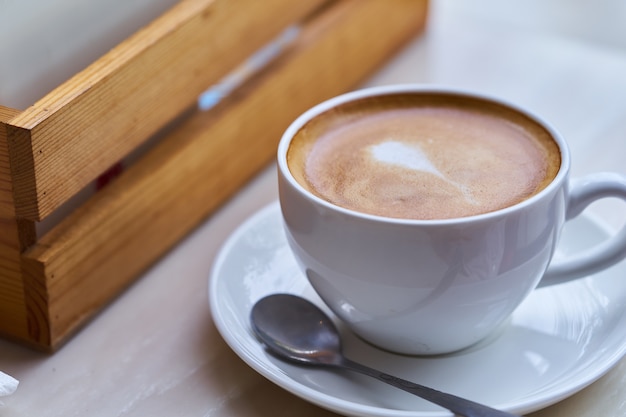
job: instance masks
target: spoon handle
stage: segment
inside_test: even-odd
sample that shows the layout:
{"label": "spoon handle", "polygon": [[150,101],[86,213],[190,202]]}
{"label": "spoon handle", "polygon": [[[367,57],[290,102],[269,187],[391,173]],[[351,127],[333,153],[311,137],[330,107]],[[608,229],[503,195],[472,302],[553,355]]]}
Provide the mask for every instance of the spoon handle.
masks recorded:
{"label": "spoon handle", "polygon": [[513,414],[495,409],[451,394],[446,393],[421,385],[381,372],[345,358],[343,358],[340,366],[363,374],[377,379],[381,381],[415,395],[449,410],[460,416],[469,417],[520,417]]}

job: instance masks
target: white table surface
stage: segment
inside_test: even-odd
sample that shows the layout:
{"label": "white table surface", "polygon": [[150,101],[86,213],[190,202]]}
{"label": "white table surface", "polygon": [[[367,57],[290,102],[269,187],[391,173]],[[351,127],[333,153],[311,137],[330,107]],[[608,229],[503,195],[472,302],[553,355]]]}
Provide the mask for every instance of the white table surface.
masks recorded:
{"label": "white table surface", "polygon": [[[207,300],[208,275],[219,246],[244,219],[277,197],[274,166],[269,167],[141,278],[55,355],[46,355],[0,340],[0,369],[20,380],[20,386],[12,396],[1,398],[0,417],[105,416],[324,416],[333,414],[293,396],[264,379],[242,362],[224,343],[212,323]],[[469,2],[434,0],[427,32],[412,42],[366,83],[372,85],[410,82],[448,84],[495,94],[530,108],[554,124],[571,144],[574,177],[603,169],[626,173],[626,24],[626,8],[621,1],[601,0],[581,9],[579,2],[534,0],[510,2],[506,7],[493,0]],[[592,385],[567,400],[531,415],[545,417],[626,415],[626,359]],[[589,209],[615,230],[626,222],[626,205],[610,201],[595,204]]]}

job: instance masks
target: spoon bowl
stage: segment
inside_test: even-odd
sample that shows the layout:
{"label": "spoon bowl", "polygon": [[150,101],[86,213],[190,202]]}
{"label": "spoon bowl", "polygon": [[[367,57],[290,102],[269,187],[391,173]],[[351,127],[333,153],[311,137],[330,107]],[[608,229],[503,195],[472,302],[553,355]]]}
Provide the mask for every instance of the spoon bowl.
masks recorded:
{"label": "spoon bowl", "polygon": [[407,381],[352,361],[343,356],[340,335],[331,319],[318,307],[304,298],[289,294],[274,294],[261,299],[253,306],[250,316],[253,331],[270,352],[280,358],[299,364],[342,368],[352,370],[374,378],[427,400],[449,410],[458,415],[468,417],[516,417],[513,414],[495,409],[460,397]]}
{"label": "spoon bowl", "polygon": [[339,333],[331,319],[316,306],[302,298],[286,294],[276,294],[265,298],[256,303],[251,312],[251,324],[256,335],[272,352],[292,361],[316,365],[331,365],[338,364],[339,357],[336,352],[341,352],[341,341]]}

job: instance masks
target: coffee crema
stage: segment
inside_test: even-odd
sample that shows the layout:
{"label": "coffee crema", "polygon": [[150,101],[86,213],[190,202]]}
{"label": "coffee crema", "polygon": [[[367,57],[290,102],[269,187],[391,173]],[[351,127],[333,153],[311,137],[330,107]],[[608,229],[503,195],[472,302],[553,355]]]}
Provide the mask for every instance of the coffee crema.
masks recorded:
{"label": "coffee crema", "polygon": [[457,218],[486,213],[514,205],[531,197],[546,187],[556,177],[560,164],[560,151],[548,132],[539,124],[521,113],[489,101],[442,93],[404,93],[366,98],[343,104],[315,117],[300,129],[292,140],[287,155],[290,172],[303,187],[319,197],[341,207],[378,216],[420,220]]}

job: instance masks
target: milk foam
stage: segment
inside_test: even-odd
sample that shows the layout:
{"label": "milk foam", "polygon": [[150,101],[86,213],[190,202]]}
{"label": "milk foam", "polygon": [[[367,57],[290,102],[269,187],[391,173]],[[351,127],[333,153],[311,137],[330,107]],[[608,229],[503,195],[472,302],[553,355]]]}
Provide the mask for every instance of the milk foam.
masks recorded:
{"label": "milk foam", "polygon": [[418,145],[408,145],[394,140],[390,140],[371,146],[370,150],[375,159],[381,162],[400,166],[414,170],[422,171],[431,173],[440,177],[445,178],[431,162]]}
{"label": "milk foam", "polygon": [[473,197],[471,191],[465,186],[449,179],[436,168],[418,144],[407,144],[393,140],[389,140],[370,146],[369,150],[374,159],[382,163],[394,165],[409,169],[433,174],[457,188],[464,196],[468,203],[475,205],[477,202]]}
{"label": "milk foam", "polygon": [[[299,131],[292,142],[287,156],[290,169],[297,181],[315,195],[341,207],[382,216],[409,219],[445,219],[470,216],[508,207],[526,199],[538,192],[554,178],[561,162],[558,147],[544,129],[513,111],[476,102],[468,103],[462,98],[436,102],[437,97],[422,98],[418,96],[385,97],[362,101],[336,109],[313,120]],[[434,100],[432,104],[420,100]]]}

